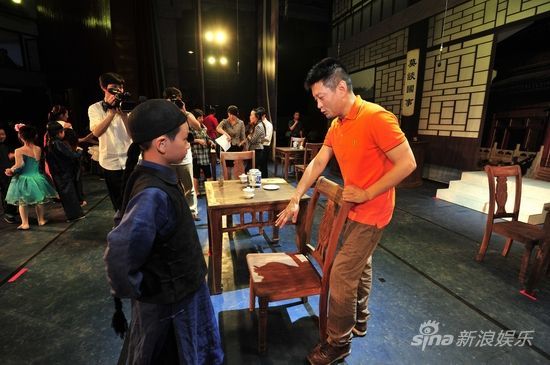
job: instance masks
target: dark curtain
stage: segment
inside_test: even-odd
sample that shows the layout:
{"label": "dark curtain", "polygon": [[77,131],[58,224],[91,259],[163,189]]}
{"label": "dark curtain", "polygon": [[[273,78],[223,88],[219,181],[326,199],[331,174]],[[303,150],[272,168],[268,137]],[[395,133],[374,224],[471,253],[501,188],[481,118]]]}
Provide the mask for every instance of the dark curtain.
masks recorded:
{"label": "dark curtain", "polygon": [[153,0],[116,0],[111,2],[111,12],[113,33],[114,55],[116,69],[126,80],[126,89],[132,93],[133,99],[137,100],[138,96],[142,95],[148,98],[157,98],[161,96],[164,83],[164,77],[161,62],[160,44],[158,34],[156,5]]}

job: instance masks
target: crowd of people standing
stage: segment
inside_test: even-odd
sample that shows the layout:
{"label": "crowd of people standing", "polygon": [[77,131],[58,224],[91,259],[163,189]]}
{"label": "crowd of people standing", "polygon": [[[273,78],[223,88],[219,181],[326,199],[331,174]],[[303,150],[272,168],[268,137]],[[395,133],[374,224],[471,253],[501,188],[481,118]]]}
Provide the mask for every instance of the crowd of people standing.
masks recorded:
{"label": "crowd of people standing", "polygon": [[[224,357],[219,331],[205,280],[206,267],[195,225],[200,173],[211,179],[209,155],[217,136],[226,138],[230,151],[254,150],[263,177],[268,177],[267,164],[274,128],[262,106],[250,110],[248,126],[240,119],[237,105],[227,107],[227,116],[219,124],[212,109],[205,117],[203,110],[187,111],[180,90],[174,87],[165,88],[163,98],[145,101],[128,114],[121,109],[119,94],[124,91],[124,79],[116,73],[106,73],[98,79],[104,95],[103,99],[88,108],[91,134],[98,138],[100,164],[115,213],[113,230],[107,235],[107,246],[104,256],[108,280],[119,310],[121,298],[131,298],[132,319],[121,359],[125,363],[164,363],[221,364]],[[366,336],[370,314],[368,304],[372,283],[372,256],[392,216],[395,203],[395,186],[416,168],[414,156],[395,116],[380,106],[363,100],[354,94],[350,76],[339,61],[328,58],[311,67],[305,82],[322,114],[333,120],[319,152],[306,168],[287,207],[277,215],[276,226],[283,227],[288,220],[297,221],[300,199],[324,170],[333,156],[338,161],[345,184],[341,199],[353,203],[330,274],[329,310],[327,320],[327,338],[317,344],[306,357],[310,364],[325,365],[340,361],[350,354],[352,338]],[[68,220],[82,219],[83,196],[79,192],[78,138],[72,138],[65,111],[54,107],[55,112],[47,126],[46,159],[53,186],[38,169],[43,149],[34,144],[37,132],[32,126],[16,125],[19,139],[23,145],[12,153],[2,145],[5,133],[0,128],[0,162],[3,168],[13,160],[13,165],[5,168],[5,177],[0,186],[5,193],[5,213],[14,212],[10,206],[18,205],[21,218],[20,230],[29,229],[28,206],[35,205],[39,226],[47,223],[42,204],[58,195]],[[299,112],[288,123],[287,137],[304,137]]]}

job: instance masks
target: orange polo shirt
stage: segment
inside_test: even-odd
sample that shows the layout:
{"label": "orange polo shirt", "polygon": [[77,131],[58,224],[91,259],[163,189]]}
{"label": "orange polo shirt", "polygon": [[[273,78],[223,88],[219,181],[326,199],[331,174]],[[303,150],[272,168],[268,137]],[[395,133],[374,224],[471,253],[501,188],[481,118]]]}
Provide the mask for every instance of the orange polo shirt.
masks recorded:
{"label": "orange polo shirt", "polygon": [[[342,119],[336,118],[332,123],[325,137],[324,144],[332,149],[338,162],[344,181],[344,186],[351,185],[366,189],[377,181],[393,167],[393,163],[384,154],[404,142],[406,138],[399,126],[395,115],[376,104],[364,101],[357,95],[356,99],[348,114]],[[373,199],[353,207],[348,215],[349,219],[365,224],[374,225],[381,228],[387,225],[391,219],[395,203],[395,189],[391,188]]]}

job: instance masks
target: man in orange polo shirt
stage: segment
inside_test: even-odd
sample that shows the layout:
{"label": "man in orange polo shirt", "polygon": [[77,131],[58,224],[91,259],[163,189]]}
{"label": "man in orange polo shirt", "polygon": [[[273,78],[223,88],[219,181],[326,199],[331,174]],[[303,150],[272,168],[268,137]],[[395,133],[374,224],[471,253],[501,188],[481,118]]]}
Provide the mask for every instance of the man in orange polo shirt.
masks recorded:
{"label": "man in orange polo shirt", "polygon": [[324,170],[333,155],[337,158],[344,181],[343,199],[357,204],[350,211],[347,222],[342,234],[342,245],[334,261],[330,279],[330,291],[328,321],[327,326],[328,338],[326,342],[318,344],[310,353],[307,358],[311,364],[331,364],[346,357],[351,352],[351,336],[365,336],[367,331],[368,301],[372,280],[372,255],[381,237],[382,231],[391,219],[395,202],[395,186],[416,169],[416,163],[408,142],[400,128],[395,115],[376,104],[363,101],[360,96],[354,95],[351,80],[344,66],[335,59],[327,58],[312,67],[306,78],[306,88],[310,89],[319,109],[328,118],[334,118],[325,138],[323,147],[306,169],[288,206],[278,217],[277,224],[280,228],[291,218],[296,222],[301,197]]}

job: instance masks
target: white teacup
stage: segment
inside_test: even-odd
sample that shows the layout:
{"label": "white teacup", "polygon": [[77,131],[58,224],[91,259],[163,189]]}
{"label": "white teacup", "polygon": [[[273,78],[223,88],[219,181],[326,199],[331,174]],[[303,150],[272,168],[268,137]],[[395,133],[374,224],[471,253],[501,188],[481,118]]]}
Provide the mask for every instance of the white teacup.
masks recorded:
{"label": "white teacup", "polygon": [[240,177],[239,178],[241,182],[242,183],[244,184],[248,182],[248,176],[246,174],[242,174],[238,176]]}
{"label": "white teacup", "polygon": [[242,190],[244,194],[244,197],[248,199],[253,198],[255,194],[255,192],[254,188],[250,187],[247,187],[243,189]]}

